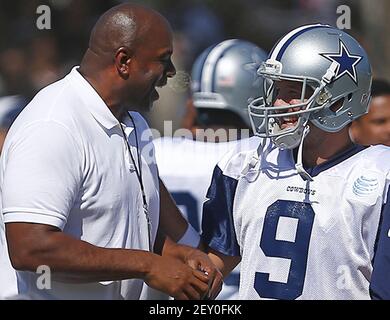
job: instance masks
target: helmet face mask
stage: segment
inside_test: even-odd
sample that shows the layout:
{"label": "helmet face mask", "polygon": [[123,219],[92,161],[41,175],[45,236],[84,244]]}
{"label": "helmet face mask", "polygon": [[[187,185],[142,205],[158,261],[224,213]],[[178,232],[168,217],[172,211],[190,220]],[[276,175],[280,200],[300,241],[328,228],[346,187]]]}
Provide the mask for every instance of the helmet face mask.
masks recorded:
{"label": "helmet face mask", "polygon": [[[289,149],[297,147],[302,137],[304,127],[307,125],[311,115],[329,106],[331,96],[321,82],[314,78],[271,73],[264,83],[264,88],[265,96],[254,100],[249,105],[249,112],[252,123],[252,127],[261,127],[259,135],[265,138],[272,138],[277,146],[282,149]],[[284,105],[275,105],[276,99],[278,99],[278,85],[285,82],[299,84],[300,95],[293,98],[299,102],[290,104],[288,100]],[[282,129],[285,119],[297,119],[296,124]],[[262,75],[266,74],[263,66],[258,70]]]}
{"label": "helmet face mask", "polygon": [[[291,149],[297,147],[304,138],[303,133],[309,121],[317,127],[326,132],[337,132],[354,119],[367,112],[371,81],[371,69],[365,52],[355,40],[343,31],[325,25],[313,25],[299,28],[291,32],[278,43],[270,54],[269,58],[258,70],[258,74],[264,78],[264,96],[254,100],[249,104],[248,109],[254,131],[258,135],[264,138],[271,138],[278,147],[284,149]],[[281,81],[286,81],[300,83],[301,95],[295,98],[299,103],[290,104],[289,98],[284,105],[274,105],[278,94],[275,89]],[[282,128],[280,124],[283,117],[297,118],[295,125]]]}

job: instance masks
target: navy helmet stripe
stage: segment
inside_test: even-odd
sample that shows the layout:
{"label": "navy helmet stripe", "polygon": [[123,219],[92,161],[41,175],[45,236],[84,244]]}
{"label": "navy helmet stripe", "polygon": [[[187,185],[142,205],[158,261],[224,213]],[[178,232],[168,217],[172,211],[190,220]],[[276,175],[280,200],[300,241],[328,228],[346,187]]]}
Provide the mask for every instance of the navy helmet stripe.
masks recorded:
{"label": "navy helmet stripe", "polygon": [[303,29],[298,32],[294,34],[287,40],[285,42],[279,51],[276,58],[277,61],[280,61],[281,58],[287,48],[291,43],[294,40],[302,34],[310,30],[311,30],[319,28],[329,28],[329,26],[325,25],[314,25],[307,28]]}

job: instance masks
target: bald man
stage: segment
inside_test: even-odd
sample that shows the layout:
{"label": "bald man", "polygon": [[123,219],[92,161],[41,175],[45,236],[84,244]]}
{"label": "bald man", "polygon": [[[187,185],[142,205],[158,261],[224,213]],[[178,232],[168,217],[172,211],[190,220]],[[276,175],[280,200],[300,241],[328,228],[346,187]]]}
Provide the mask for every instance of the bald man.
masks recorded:
{"label": "bald man", "polygon": [[0,298],[57,299],[139,299],[143,282],[178,299],[196,299],[215,296],[220,286],[220,274],[204,254],[197,250],[174,243],[159,227],[160,217],[175,217],[178,228],[170,235],[175,241],[182,237],[187,226],[158,176],[149,128],[138,112],[149,110],[158,96],[156,87],[163,86],[176,72],[171,60],[172,50],[172,34],[169,24],[159,13],[141,6],[124,4],[112,8],[99,19],[92,31],[89,46],[79,68],[75,67],[65,78],[41,90],[23,111],[12,126],[6,139],[1,157],[0,190],[2,212],[0,219]]}

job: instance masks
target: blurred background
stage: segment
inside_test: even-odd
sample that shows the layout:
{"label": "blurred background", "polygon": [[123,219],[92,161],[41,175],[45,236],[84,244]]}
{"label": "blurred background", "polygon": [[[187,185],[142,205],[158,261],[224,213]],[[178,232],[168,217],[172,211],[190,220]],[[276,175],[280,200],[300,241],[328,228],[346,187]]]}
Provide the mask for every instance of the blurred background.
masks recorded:
{"label": "blurred background", "polygon": [[[386,0],[239,0],[212,1],[208,0],[149,0],[136,2],[145,4],[161,12],[171,22],[175,35],[173,60],[178,71],[177,76],[169,81],[168,85],[160,91],[161,99],[156,103],[152,112],[146,115],[152,128],[162,131],[164,120],[172,120],[174,130],[180,126],[185,112],[185,102],[189,93],[189,74],[193,62],[198,54],[212,44],[230,38],[240,38],[248,40],[269,51],[277,40],[288,31],[300,25],[320,22],[335,26],[340,15],[336,12],[339,5],[347,5],[351,10],[351,30],[345,30],[358,39],[368,53],[373,67],[374,76],[390,80],[390,1]],[[6,127],[17,112],[43,87],[66,75],[74,65],[78,65],[87,46],[90,31],[100,14],[109,8],[124,1],[114,0],[55,0],[47,1],[25,0],[0,0],[0,118],[1,126]],[[44,4],[51,8],[51,30],[39,30],[36,25],[38,17],[37,7]]]}

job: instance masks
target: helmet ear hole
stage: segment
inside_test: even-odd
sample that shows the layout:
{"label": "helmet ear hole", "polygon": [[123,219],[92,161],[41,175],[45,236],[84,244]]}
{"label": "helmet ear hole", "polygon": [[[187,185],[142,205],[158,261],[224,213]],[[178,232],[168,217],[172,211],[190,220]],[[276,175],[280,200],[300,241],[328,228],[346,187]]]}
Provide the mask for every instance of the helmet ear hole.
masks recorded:
{"label": "helmet ear hole", "polygon": [[344,97],[338,100],[329,107],[331,108],[329,108],[332,112],[337,113],[342,107],[344,103]]}

